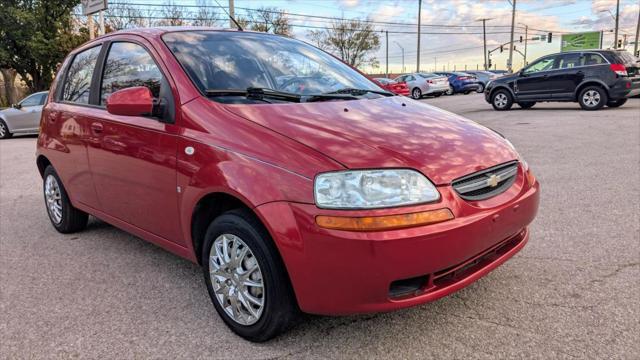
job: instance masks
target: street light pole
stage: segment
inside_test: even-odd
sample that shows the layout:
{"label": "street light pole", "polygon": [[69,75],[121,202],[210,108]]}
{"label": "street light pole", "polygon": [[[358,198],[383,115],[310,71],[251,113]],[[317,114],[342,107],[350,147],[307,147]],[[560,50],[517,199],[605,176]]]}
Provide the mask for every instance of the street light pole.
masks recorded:
{"label": "street light pole", "polygon": [[639,8],[638,16],[638,20],[636,30],[635,39],[634,52],[634,56],[639,56],[638,51],[639,43],[638,45],[639,40],[640,30],[640,10]]}
{"label": "street light pole", "polygon": [[483,19],[478,19],[478,21],[482,21],[483,31],[483,42],[484,60],[484,71],[488,70],[487,52],[486,37],[486,21],[492,19],[486,18],[481,18]]}
{"label": "street light pole", "polygon": [[388,31],[385,31],[386,47],[385,45],[386,51],[386,68],[385,75],[386,73],[386,78],[389,78],[389,56],[388,37]]}
{"label": "street light pole", "polygon": [[516,4],[516,0],[511,0],[512,2],[512,18],[511,25],[510,42],[509,53],[508,70],[510,73],[513,72],[513,48],[514,34],[515,18]]}
{"label": "street light pole", "polygon": [[422,0],[417,1],[419,5],[418,14],[418,22],[417,43],[417,55],[416,72],[420,72],[420,52],[421,32],[421,8]]}
{"label": "street light pole", "polygon": [[617,48],[618,39],[619,21],[619,10],[620,0],[617,0],[616,8],[615,25],[614,47],[614,49]]}
{"label": "street light pole", "polygon": [[229,0],[229,18],[230,16],[229,25],[230,23],[229,27],[233,29],[234,28],[236,28],[236,26],[233,20],[234,16],[235,16],[234,12],[235,12],[234,0]]}
{"label": "street light pole", "polygon": [[394,41],[394,42],[397,46],[401,48],[402,54],[402,73],[406,72],[405,71],[405,55],[404,49],[398,42]]}

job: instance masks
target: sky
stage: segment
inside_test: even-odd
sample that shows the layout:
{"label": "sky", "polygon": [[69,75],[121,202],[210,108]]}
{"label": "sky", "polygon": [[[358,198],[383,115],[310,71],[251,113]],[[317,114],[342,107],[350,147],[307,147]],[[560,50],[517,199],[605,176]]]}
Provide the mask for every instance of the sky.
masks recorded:
{"label": "sky", "polygon": [[[481,18],[486,18],[487,46],[489,50],[509,41],[512,7],[509,0],[422,0],[421,70],[428,71],[447,69],[452,70],[476,69],[483,66],[483,42]],[[296,38],[307,40],[308,26],[330,26],[331,20],[304,17],[292,14],[366,19],[378,22],[391,22],[395,24],[376,24],[375,29],[381,31],[381,45],[379,50],[372,54],[379,61],[379,68],[366,67],[364,71],[385,73],[386,63],[385,29],[389,32],[389,72],[394,73],[402,72],[403,57],[401,48],[404,48],[404,71],[412,71],[416,69],[418,0],[235,0],[236,14],[243,14],[247,12],[244,8],[273,7],[287,11],[293,25],[293,34]],[[527,59],[529,63],[542,55],[560,51],[561,34],[566,33],[604,30],[603,47],[612,47],[614,40],[613,30],[615,23],[616,0],[516,0],[516,50],[524,52],[524,43],[518,43],[520,36],[525,36],[525,24],[530,28],[527,38],[531,38],[552,32],[552,42],[529,40],[527,46]],[[627,48],[632,52],[640,4],[640,0],[620,0],[620,38],[626,34],[628,43]],[[491,54],[491,61],[499,69],[505,69],[509,51],[505,48],[505,52],[496,51]],[[109,0],[115,2],[162,4],[166,0]],[[514,51],[514,69],[522,68],[524,61],[524,56]],[[196,0],[173,0],[175,4],[194,5]],[[217,0],[221,5],[228,6],[228,0]],[[212,5],[216,5],[215,0],[205,0]],[[221,26],[229,26],[224,21]]]}

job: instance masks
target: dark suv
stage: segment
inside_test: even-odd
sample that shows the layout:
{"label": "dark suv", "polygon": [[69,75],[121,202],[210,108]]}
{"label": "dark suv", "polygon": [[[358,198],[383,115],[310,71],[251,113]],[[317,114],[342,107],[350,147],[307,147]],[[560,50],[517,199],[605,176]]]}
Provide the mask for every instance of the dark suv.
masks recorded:
{"label": "dark suv", "polygon": [[522,108],[527,109],[532,107],[536,102],[549,101],[578,102],[584,110],[597,110],[606,105],[610,107],[618,107],[624,104],[628,97],[640,94],[640,77],[639,60],[626,51],[620,50],[584,50],[549,55],[541,58],[514,74],[502,77],[490,82],[485,89],[485,100],[492,104],[495,110],[509,110],[515,101]]}

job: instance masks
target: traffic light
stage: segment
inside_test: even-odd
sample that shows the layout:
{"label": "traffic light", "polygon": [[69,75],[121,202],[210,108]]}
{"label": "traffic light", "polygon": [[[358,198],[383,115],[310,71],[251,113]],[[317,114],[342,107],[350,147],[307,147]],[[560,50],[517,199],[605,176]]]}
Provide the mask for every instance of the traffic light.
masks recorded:
{"label": "traffic light", "polygon": [[504,49],[503,45],[500,45],[500,52],[501,54],[504,50]]}
{"label": "traffic light", "polygon": [[488,68],[491,68],[492,64],[491,58],[489,58],[488,61]]}
{"label": "traffic light", "polygon": [[523,36],[520,36],[519,38],[519,42],[522,43],[523,41]]}
{"label": "traffic light", "polygon": [[623,48],[623,41],[622,39],[618,39],[617,46],[618,49]]}
{"label": "traffic light", "polygon": [[552,34],[553,33],[549,32],[547,38],[547,42],[550,43],[552,42]]}

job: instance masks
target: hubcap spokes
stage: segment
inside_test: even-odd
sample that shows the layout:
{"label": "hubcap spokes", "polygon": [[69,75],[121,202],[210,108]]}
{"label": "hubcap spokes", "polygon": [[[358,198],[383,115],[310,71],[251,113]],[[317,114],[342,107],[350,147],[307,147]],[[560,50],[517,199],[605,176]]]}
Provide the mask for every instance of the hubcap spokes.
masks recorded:
{"label": "hubcap spokes", "polygon": [[506,95],[502,94],[498,94],[495,98],[495,102],[496,106],[500,108],[505,107],[507,103],[507,99]]}
{"label": "hubcap spokes", "polygon": [[4,124],[0,123],[0,137],[4,137],[6,129],[5,131],[5,129]]}
{"label": "hubcap spokes", "polygon": [[52,220],[55,224],[59,224],[62,220],[62,204],[59,184],[53,175],[48,175],[45,181],[45,197],[47,209],[50,216]]}
{"label": "hubcap spokes", "polygon": [[210,251],[209,262],[211,283],[217,300],[229,317],[241,325],[251,325],[259,320],[264,308],[265,300],[264,284],[260,267],[251,249],[237,236],[230,234],[221,234],[214,242]]}
{"label": "hubcap spokes", "polygon": [[592,107],[597,105],[600,101],[600,95],[597,91],[593,90],[588,90],[583,96],[583,102],[588,106]]}

